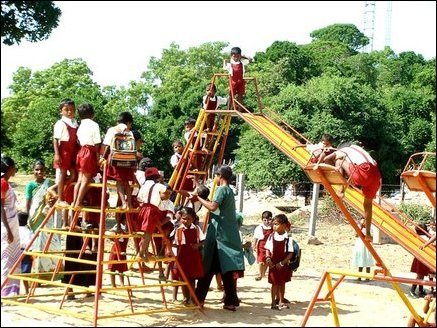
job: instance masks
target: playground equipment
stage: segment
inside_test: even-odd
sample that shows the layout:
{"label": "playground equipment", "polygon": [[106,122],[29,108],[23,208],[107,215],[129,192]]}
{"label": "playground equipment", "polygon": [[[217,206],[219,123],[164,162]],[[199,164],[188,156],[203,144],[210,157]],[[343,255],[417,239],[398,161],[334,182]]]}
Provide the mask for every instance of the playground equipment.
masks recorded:
{"label": "playground equipment", "polygon": [[[255,111],[248,110],[245,105],[239,102],[231,94],[231,108],[227,110],[200,110],[193,132],[169,181],[169,185],[177,192],[183,190],[192,176],[205,182],[213,163],[222,164],[223,158],[232,117],[238,117],[247,123],[305,171],[312,183],[322,183],[352,227],[375,259],[377,264],[372,273],[362,273],[345,270],[329,270],[324,273],[300,325],[305,326],[316,303],[330,301],[334,322],[338,327],[339,321],[334,294],[336,289],[346,276],[358,277],[389,282],[419,324],[423,325],[424,323],[400,287],[399,282],[421,284],[435,286],[435,282],[427,282],[392,276],[371,243],[367,241],[345,204],[347,204],[363,215],[363,196],[360,190],[351,185],[333,166],[310,162],[311,155],[302,145],[309,141],[274,112],[264,107],[259,97],[256,80],[252,78],[244,78],[248,82],[253,83],[258,107]],[[436,253],[434,247],[419,248],[425,241],[410,227],[405,222],[409,220],[407,216],[388,204],[382,205],[373,201],[372,223],[398,243],[405,249],[435,271],[436,267]],[[142,284],[127,286],[121,289],[127,291],[131,311],[113,315],[130,315],[168,311],[163,289],[163,287],[186,283],[186,279],[182,282],[144,284],[145,274],[140,267]],[[80,288],[86,292],[95,292],[94,325],[98,318],[110,317],[98,314],[99,293],[110,292],[115,289],[102,286],[103,263],[104,247],[105,214],[109,211],[103,206],[96,210],[101,212],[100,219],[98,261],[93,263],[97,266],[96,274],[97,280],[95,288],[86,288],[69,284],[58,283],[53,279],[49,282],[55,286]],[[134,303],[128,291],[136,290],[158,286],[161,290],[163,306],[141,312],[134,309]],[[435,176],[419,173],[413,176],[419,181],[414,186],[428,189],[430,196],[435,190]],[[204,131],[208,114],[217,114],[217,119],[213,131]],[[27,276],[10,274],[10,277],[40,283],[46,282],[39,279]],[[84,237],[96,238],[88,234],[45,229],[50,233],[77,234]],[[60,261],[67,260],[64,253],[60,255],[48,254],[47,249],[36,256],[57,256]],[[340,185],[347,185],[344,198],[340,199],[336,192]],[[229,78],[228,74],[214,74],[212,84],[220,77]],[[30,305],[29,301],[33,295],[18,297],[25,300],[21,304]],[[324,297],[319,297],[325,283],[328,291]],[[164,260],[175,261],[175,258],[161,259],[154,257],[154,261]],[[407,182],[413,183],[414,179],[405,174]],[[332,275],[339,275],[339,279],[333,284]],[[60,307],[62,308],[67,291],[64,291]],[[19,304],[17,300],[7,299],[8,303]],[[82,249],[76,262],[86,261],[80,258],[83,251]],[[200,146],[204,140],[208,140],[205,148]],[[125,262],[136,263],[139,259],[132,259]],[[126,237],[139,237],[130,232]],[[106,176],[103,185],[106,192]],[[204,228],[209,218],[205,217]],[[42,230],[48,218],[42,223]],[[214,184],[210,194],[214,194]],[[179,194],[176,203],[180,201]],[[433,205],[435,208],[435,196]],[[422,179],[426,181],[424,185]],[[26,249],[25,254],[29,254]]]}
{"label": "playground equipment", "polygon": [[[30,286],[28,295],[22,295],[10,297],[2,297],[2,303],[32,307],[53,313],[64,314],[93,321],[94,326],[97,326],[98,320],[103,319],[143,314],[149,314],[172,311],[184,311],[196,309],[203,310],[186,276],[172,251],[172,246],[160,226],[152,238],[153,255],[149,259],[148,264],[153,264],[154,268],[147,267],[143,260],[134,254],[127,254],[129,258],[121,251],[120,238],[130,238],[134,240],[136,250],[142,235],[135,230],[133,216],[139,209],[121,209],[108,207],[106,194],[108,186],[105,164],[103,171],[103,183],[90,184],[91,188],[102,188],[101,202],[99,207],[88,206],[74,212],[71,224],[69,229],[49,228],[47,223],[54,220],[54,214],[56,210],[74,210],[69,207],[52,206],[29,244],[13,267],[7,279],[12,279],[28,281]],[[20,264],[21,260],[27,254],[36,259],[48,258],[57,260],[57,264],[52,272],[15,273],[16,269]],[[167,287],[186,286],[195,304],[171,304],[167,302],[166,297]],[[107,214],[120,214],[125,213],[128,232],[117,232],[109,234],[106,230]],[[79,213],[93,213],[100,213],[100,222],[98,231],[82,230],[78,227]],[[50,250],[50,244],[54,235],[60,235],[66,238],[66,244],[73,238],[83,239],[82,247],[78,249]],[[183,281],[167,280],[162,270],[162,262],[176,263]],[[94,295],[94,302],[83,303],[78,311],[76,302],[65,302],[79,294]],[[114,263],[126,263],[132,270],[118,273],[109,271],[105,266]],[[123,275],[126,284],[112,287],[103,279],[112,275]],[[49,235],[42,250],[28,251],[42,233]],[[97,239],[98,243],[97,254],[89,254],[86,248],[91,237]],[[96,281],[86,286],[77,282],[77,278],[85,275],[94,275]],[[104,256],[109,252],[107,240],[112,240],[115,244],[115,260]],[[157,248],[156,243],[161,238],[169,256],[163,256]],[[88,265],[87,269],[75,269],[82,264]],[[68,279],[59,280],[65,275]],[[55,306],[58,300],[60,305]],[[115,308],[114,302],[118,302]],[[135,264],[138,268],[134,269]]]}
{"label": "playground equipment", "polygon": [[[253,112],[233,98],[232,106],[238,106],[241,110],[200,111],[196,124],[197,137],[192,148],[185,149],[180,162],[173,173],[170,182],[174,189],[178,190],[188,174],[199,175],[205,181],[211,162],[199,170],[189,170],[195,160],[194,156],[202,153],[195,150],[200,143],[208,112],[212,112],[222,117],[225,124],[221,125],[213,148],[209,149],[208,156],[212,156],[217,149],[219,140],[221,140],[218,164],[221,164],[227,136],[229,130],[230,116],[237,116],[242,119],[257,131],[304,170],[312,182],[322,184],[333,199],[357,234],[362,240],[376,261],[376,266],[371,274],[342,270],[329,270],[323,274],[320,284],[313,297],[301,323],[303,327],[307,322],[316,302],[330,302],[335,325],[339,325],[338,313],[334,296],[334,291],[346,276],[358,277],[389,282],[393,287],[410,312],[419,323],[424,323],[400,287],[399,283],[421,284],[435,286],[435,282],[425,282],[420,280],[397,277],[393,277],[371,243],[366,239],[346,206],[348,204],[362,215],[364,211],[362,204],[364,197],[360,190],[351,185],[333,166],[317,163],[310,163],[311,155],[302,145],[308,142],[304,137],[274,112],[264,107],[261,102],[255,86],[258,108]],[[436,253],[433,247],[422,249],[418,247],[425,242],[408,223],[412,221],[407,215],[382,200],[381,204],[373,201],[372,224],[389,236],[410,253],[435,271],[436,267]],[[415,182],[415,188],[425,191],[429,198],[435,190],[435,173],[422,171],[422,166],[413,165],[418,172],[413,174],[419,182]],[[340,199],[337,195],[337,190],[340,185],[347,185],[344,198]],[[319,295],[325,282],[328,290],[327,294],[320,299]],[[340,275],[339,279],[333,284],[331,275]],[[223,75],[217,74],[213,78],[213,82]],[[435,197],[430,199],[435,208]],[[247,80],[256,84],[256,80],[252,78]],[[408,180],[411,184],[413,179]],[[426,183],[420,182],[424,179]]]}

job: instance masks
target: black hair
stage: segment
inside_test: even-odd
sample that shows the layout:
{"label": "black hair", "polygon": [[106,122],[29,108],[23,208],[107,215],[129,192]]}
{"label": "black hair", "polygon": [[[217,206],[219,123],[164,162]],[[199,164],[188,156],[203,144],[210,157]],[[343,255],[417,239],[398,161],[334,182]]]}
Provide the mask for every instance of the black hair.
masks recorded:
{"label": "black hair", "polygon": [[145,157],[141,159],[138,165],[138,169],[142,171],[145,171],[146,168],[153,167],[153,162],[150,158],[146,157]]}
{"label": "black hair", "polygon": [[62,100],[61,101],[59,105],[59,110],[62,110],[64,106],[68,106],[69,105],[75,106],[75,102],[71,99],[70,98],[66,98]]}
{"label": "black hair", "polygon": [[17,217],[19,222],[19,226],[26,226],[28,222],[29,214],[26,212],[21,211],[17,213]]}
{"label": "black hair", "polygon": [[416,233],[419,235],[426,235],[427,227],[428,226],[424,223],[419,223],[415,228]]}
{"label": "black hair", "polygon": [[272,218],[272,216],[273,216],[271,211],[266,210],[266,212],[265,210],[262,214],[262,218]]}
{"label": "black hair", "polygon": [[174,139],[172,146],[173,144],[173,148],[175,145],[179,145],[183,146],[183,144],[181,140],[177,139],[175,141]]}
{"label": "black hair", "polygon": [[231,167],[226,165],[221,165],[223,166],[218,167],[215,174],[219,174],[223,179],[229,182],[232,178],[233,175]]}
{"label": "black hair", "polygon": [[1,173],[5,173],[11,168],[15,167],[15,163],[13,159],[12,158],[7,156],[3,156],[2,158],[1,156]]}
{"label": "black hair", "polygon": [[140,132],[137,130],[133,130],[132,133],[134,137],[135,141],[140,140],[142,140],[142,136]]}
{"label": "black hair", "polygon": [[333,136],[327,133],[326,133],[322,135],[321,139],[322,141],[326,141],[330,143],[331,144],[335,143],[334,142],[334,140]]}
{"label": "black hair", "polygon": [[210,189],[206,186],[202,184],[198,186],[198,190],[197,194],[203,199],[207,199],[208,198],[210,193]]}
{"label": "black hair", "polygon": [[216,85],[213,83],[209,83],[208,85],[207,83],[206,90],[208,91],[212,90],[216,91],[217,89],[216,90]]}
{"label": "black hair", "polygon": [[37,159],[34,163],[33,168],[34,168],[39,165],[43,166],[45,169],[45,163],[43,159]]}
{"label": "black hair", "polygon": [[193,218],[193,222],[196,218],[196,214],[193,208],[189,207],[186,207],[186,206],[181,209],[181,214],[184,215],[188,215],[192,217]]}
{"label": "black hair", "polygon": [[288,226],[289,222],[289,221],[286,215],[284,214],[278,214],[273,217],[273,221],[277,221],[281,224],[287,224]]}
{"label": "black hair", "polygon": [[90,119],[94,117],[94,107],[89,103],[84,103],[79,106],[78,111],[80,119]]}
{"label": "black hair", "polygon": [[126,124],[129,123],[133,123],[133,117],[131,113],[127,111],[123,112],[122,112],[118,115],[117,122],[118,123],[122,123]]}
{"label": "black hair", "polygon": [[241,48],[237,47],[233,47],[231,50],[231,54],[237,54],[241,55],[242,51],[241,52]]}
{"label": "black hair", "polygon": [[189,125],[187,124],[195,125],[196,121],[194,118],[188,118],[184,123],[184,125]]}

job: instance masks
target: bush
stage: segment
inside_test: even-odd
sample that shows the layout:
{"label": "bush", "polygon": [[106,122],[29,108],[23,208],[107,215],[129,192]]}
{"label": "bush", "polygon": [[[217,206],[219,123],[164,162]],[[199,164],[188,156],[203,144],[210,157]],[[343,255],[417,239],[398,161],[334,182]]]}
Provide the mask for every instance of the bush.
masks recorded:
{"label": "bush", "polygon": [[404,202],[400,204],[399,209],[410,217],[414,222],[418,224],[422,223],[427,224],[431,221],[432,217],[432,211],[430,207],[429,206],[412,203],[406,203]]}

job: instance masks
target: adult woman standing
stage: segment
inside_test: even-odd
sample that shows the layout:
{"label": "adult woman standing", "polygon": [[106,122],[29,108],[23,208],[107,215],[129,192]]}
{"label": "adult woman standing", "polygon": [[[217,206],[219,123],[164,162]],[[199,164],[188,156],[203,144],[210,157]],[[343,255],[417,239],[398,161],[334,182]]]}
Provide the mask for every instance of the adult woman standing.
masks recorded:
{"label": "adult woman standing", "polygon": [[[15,175],[16,169],[14,161],[9,157],[2,157],[1,160],[1,282],[2,286],[1,293],[1,297],[19,295],[20,281],[10,278],[4,286],[3,285],[8,276],[12,267],[18,260],[21,254],[20,245],[19,228],[19,224],[17,216],[16,202],[17,200],[15,192],[9,183],[9,179]],[[17,266],[15,273],[20,273],[21,271],[19,266]]]}
{"label": "adult woman standing", "polygon": [[223,308],[234,312],[239,305],[236,287],[235,280],[244,275],[244,258],[236,215],[234,194],[229,185],[232,175],[232,170],[229,166],[223,165],[217,169],[215,180],[219,186],[214,195],[213,201],[209,201],[197,196],[199,201],[211,212],[211,218],[208,224],[204,246],[203,263],[205,275],[198,282],[196,290],[196,295],[200,303],[204,302],[212,279],[215,274],[221,273],[222,277],[225,295]]}

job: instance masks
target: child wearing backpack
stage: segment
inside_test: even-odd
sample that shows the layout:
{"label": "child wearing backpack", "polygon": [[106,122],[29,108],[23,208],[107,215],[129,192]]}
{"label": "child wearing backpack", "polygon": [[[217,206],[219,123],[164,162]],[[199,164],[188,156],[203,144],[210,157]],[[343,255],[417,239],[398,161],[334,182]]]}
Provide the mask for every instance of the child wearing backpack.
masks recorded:
{"label": "child wearing backpack", "polygon": [[[288,264],[293,255],[293,245],[292,238],[288,236],[288,232],[290,224],[286,215],[284,214],[279,214],[273,217],[273,233],[269,236],[265,245],[266,251],[266,263],[269,268],[268,278],[268,282],[272,284],[271,291],[272,300],[271,309],[280,310],[289,308],[285,301],[284,295],[285,293],[285,283],[291,281],[292,272],[289,268]],[[278,304],[275,303],[278,299]]]}
{"label": "child wearing backpack", "polygon": [[[117,166],[112,159],[114,155],[112,152],[111,148],[114,138],[119,134],[123,134],[135,140],[132,132],[133,118],[131,112],[121,112],[118,117],[116,126],[110,127],[107,131],[103,141],[102,154],[101,159],[108,160],[107,171],[108,178],[116,181],[116,186],[118,197],[117,204],[121,204],[121,208],[126,210],[133,208],[132,203],[132,190],[129,181],[133,182],[137,179],[135,177],[136,165],[132,167]],[[116,216],[117,223],[117,227],[120,228],[119,216]],[[133,153],[136,159],[136,152]],[[131,149],[131,151],[135,151],[135,149]],[[127,142],[126,145],[130,145]]]}

